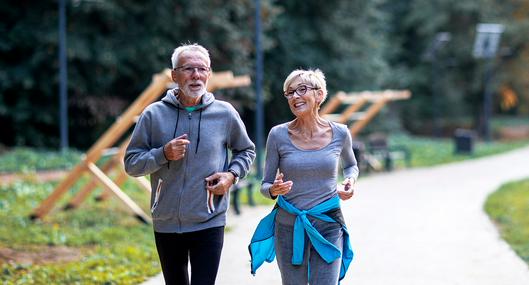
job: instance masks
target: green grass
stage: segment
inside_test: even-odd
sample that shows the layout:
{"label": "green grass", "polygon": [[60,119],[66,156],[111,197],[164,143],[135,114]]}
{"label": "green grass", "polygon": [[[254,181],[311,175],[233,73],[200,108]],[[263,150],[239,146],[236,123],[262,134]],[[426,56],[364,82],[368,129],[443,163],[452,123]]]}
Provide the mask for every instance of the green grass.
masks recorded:
{"label": "green grass", "polygon": [[474,151],[472,155],[454,153],[454,143],[452,139],[436,139],[424,137],[414,137],[403,135],[394,135],[389,138],[390,146],[404,146],[408,148],[412,154],[411,159],[411,167],[420,167],[431,166],[448,163],[477,158],[500,153],[515,149],[524,146],[529,145],[529,140],[523,140],[512,142],[490,142],[476,141],[474,144]]}
{"label": "green grass", "polygon": [[5,172],[29,172],[41,170],[62,169],[67,169],[71,168],[81,160],[81,153],[75,150],[68,150],[63,153],[58,154],[56,151],[44,150],[38,150],[22,147],[15,148],[6,153],[0,155],[0,173]]}
{"label": "green grass", "polygon": [[489,196],[485,204],[485,210],[490,217],[496,224],[500,231],[502,238],[506,240],[518,255],[529,265],[529,179],[518,181],[505,184],[498,190]]}
{"label": "green grass", "polygon": [[[83,257],[79,261],[44,264],[33,264],[7,263],[1,264],[0,283],[5,284],[137,284],[145,280],[147,276],[152,276],[161,271],[154,245],[154,240],[151,226],[140,223],[114,198],[98,203],[91,199],[87,200],[79,209],[68,211],[61,211],[59,206],[64,206],[66,198],[55,206],[56,211],[47,215],[44,220],[33,221],[28,218],[33,209],[53,191],[55,183],[16,182],[10,185],[0,187],[0,247],[31,251],[41,250],[48,246],[66,246],[79,249]],[[148,194],[129,182],[124,187],[133,200],[146,210],[148,203]],[[77,187],[70,192],[67,198],[77,191]]]}
{"label": "green grass", "polygon": [[498,129],[502,127],[510,127],[525,126],[529,125],[529,117],[514,116],[495,116],[491,122],[491,127],[493,131]]}

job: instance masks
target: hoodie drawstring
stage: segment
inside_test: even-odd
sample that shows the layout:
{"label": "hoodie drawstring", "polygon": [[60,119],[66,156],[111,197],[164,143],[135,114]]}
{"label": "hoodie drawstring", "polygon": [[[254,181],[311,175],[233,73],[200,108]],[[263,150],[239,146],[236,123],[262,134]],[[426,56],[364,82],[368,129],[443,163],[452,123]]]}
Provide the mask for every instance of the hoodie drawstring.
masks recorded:
{"label": "hoodie drawstring", "polygon": [[175,125],[174,132],[172,138],[175,138],[176,136],[176,132],[178,127],[179,119],[180,112],[178,108],[177,109],[177,117]]}
{"label": "hoodie drawstring", "polygon": [[[176,133],[178,126],[179,121],[180,111],[177,107],[176,109],[177,113],[177,117],[175,125],[173,134],[172,138],[174,139],[176,137]],[[170,169],[170,165],[171,161],[168,161],[168,169]]]}
{"label": "hoodie drawstring", "polygon": [[197,143],[195,151],[195,155],[197,153],[199,144],[200,142],[201,123],[201,121],[202,113],[203,109],[200,109],[199,117],[198,130],[198,134]]}

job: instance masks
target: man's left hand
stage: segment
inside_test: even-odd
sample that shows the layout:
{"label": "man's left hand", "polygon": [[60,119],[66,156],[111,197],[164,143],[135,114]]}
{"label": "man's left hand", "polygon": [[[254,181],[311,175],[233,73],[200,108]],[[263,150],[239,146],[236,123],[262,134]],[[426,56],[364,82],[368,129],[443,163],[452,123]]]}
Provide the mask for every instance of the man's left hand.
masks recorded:
{"label": "man's left hand", "polygon": [[229,190],[229,188],[233,185],[234,179],[235,179],[233,174],[229,172],[218,172],[206,178],[205,177],[206,183],[206,189],[215,195],[222,195],[226,194]]}

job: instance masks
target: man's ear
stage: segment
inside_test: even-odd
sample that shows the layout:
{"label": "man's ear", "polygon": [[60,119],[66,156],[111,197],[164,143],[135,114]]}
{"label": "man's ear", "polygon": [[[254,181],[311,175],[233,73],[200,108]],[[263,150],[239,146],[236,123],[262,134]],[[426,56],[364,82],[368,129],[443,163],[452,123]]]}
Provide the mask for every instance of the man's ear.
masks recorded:
{"label": "man's ear", "polygon": [[172,69],[171,72],[171,77],[174,82],[178,81],[176,79],[176,70]]}

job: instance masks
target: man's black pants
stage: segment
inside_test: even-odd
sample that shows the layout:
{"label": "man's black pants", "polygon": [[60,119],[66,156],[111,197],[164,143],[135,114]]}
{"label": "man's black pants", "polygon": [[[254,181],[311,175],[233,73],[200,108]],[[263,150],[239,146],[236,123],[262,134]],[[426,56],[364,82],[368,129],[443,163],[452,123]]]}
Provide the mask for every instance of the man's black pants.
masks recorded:
{"label": "man's black pants", "polygon": [[[224,239],[224,226],[194,232],[182,233],[164,233],[154,232],[156,245],[166,285],[214,285],[219,266],[221,253]],[[188,269],[188,261],[191,266],[191,283],[189,282]]]}

